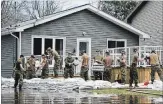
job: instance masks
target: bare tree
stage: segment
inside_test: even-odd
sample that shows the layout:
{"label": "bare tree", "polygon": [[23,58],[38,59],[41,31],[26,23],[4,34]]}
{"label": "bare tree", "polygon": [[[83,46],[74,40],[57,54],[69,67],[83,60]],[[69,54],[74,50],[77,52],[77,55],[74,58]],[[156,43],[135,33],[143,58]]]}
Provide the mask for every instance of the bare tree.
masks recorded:
{"label": "bare tree", "polygon": [[99,9],[117,18],[121,20],[123,20],[130,14],[128,13],[132,13],[131,12],[136,6],[139,2],[137,1],[104,1],[100,0],[98,4],[99,4],[98,7]]}
{"label": "bare tree", "polygon": [[25,7],[25,11],[30,15],[30,19],[32,19],[36,18],[35,12],[37,12],[40,18],[41,17],[45,16],[55,13],[57,11],[61,10],[61,8],[60,8],[62,5],[61,6],[59,1],[47,1],[49,0],[40,1],[34,0],[36,1],[28,1],[27,5]]}
{"label": "bare tree", "polygon": [[14,24],[20,22],[25,21],[31,19],[36,19],[36,12],[37,12],[39,17],[41,17],[49,15],[55,13],[57,11],[61,10],[61,8],[64,3],[60,3],[60,1],[56,0],[51,1],[47,0],[40,1],[38,0],[31,1],[23,0],[17,1],[11,0],[5,1],[7,0],[3,0],[2,2],[1,0],[1,26],[3,27]]}

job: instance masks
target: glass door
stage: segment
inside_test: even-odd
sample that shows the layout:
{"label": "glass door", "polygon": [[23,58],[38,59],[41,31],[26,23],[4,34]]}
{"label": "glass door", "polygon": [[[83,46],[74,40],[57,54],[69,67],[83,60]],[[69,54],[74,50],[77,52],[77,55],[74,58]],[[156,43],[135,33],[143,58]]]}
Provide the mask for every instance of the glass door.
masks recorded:
{"label": "glass door", "polygon": [[[81,60],[81,55],[82,57],[81,53],[84,51],[86,51],[86,52],[89,57],[89,69],[91,69],[91,38],[77,38],[77,51],[76,56],[80,58],[78,59]],[[81,62],[79,66],[77,69],[78,71],[77,72],[81,70]],[[89,70],[88,75],[89,77],[91,74],[91,70]]]}

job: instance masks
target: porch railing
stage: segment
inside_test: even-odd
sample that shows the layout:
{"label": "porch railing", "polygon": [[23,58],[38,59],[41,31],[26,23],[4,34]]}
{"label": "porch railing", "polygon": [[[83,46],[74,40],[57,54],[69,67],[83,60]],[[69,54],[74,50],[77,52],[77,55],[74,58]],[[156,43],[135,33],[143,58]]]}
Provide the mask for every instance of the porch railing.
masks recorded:
{"label": "porch railing", "polygon": [[[150,54],[152,50],[155,50],[157,54],[158,54],[161,61],[162,63],[163,61],[163,47],[161,46],[134,46],[132,47],[113,48],[105,49],[103,51],[103,56],[105,56],[105,52],[108,51],[110,51],[110,53],[114,61],[112,66],[115,67],[116,67],[120,66],[118,60],[117,62],[117,57],[120,57],[121,56],[121,52],[123,49],[126,53],[127,59],[127,66],[130,66],[132,61],[133,54],[134,54],[133,50],[134,48],[138,49],[139,54],[139,58],[144,58],[149,55],[149,52]],[[79,60],[80,61],[78,66],[75,68],[74,69],[74,74],[75,76],[79,76],[80,75],[81,65],[81,56],[72,56],[73,58],[77,57]],[[58,69],[58,73],[59,75],[63,75],[64,74],[64,70],[65,64],[64,60],[66,56],[61,56],[61,58],[60,69]],[[53,59],[50,63],[49,61],[49,74],[53,74],[53,67],[55,62]],[[138,62],[138,67],[143,66],[141,67],[145,67],[150,66],[148,61]],[[41,55],[35,55],[35,57],[39,59],[40,62],[41,60]],[[91,59],[91,64],[88,66],[92,66],[90,67],[92,68],[93,63],[94,63],[93,59]],[[25,61],[26,63],[27,59],[31,56],[25,56]],[[91,68],[90,71],[90,75],[94,74],[92,72],[92,70]]]}
{"label": "porch railing", "polygon": [[[133,49],[137,48],[135,49],[137,49],[139,54],[139,58],[142,58],[143,59],[150,54],[152,50],[155,50],[156,52],[159,56],[161,63],[163,62],[163,55],[162,57],[163,53],[163,47],[161,46],[133,46],[131,47],[126,47],[118,48],[114,48],[104,49],[103,52],[103,56],[105,56],[105,52],[108,51],[110,52],[110,54],[112,57],[114,61],[112,66],[115,67],[119,66],[119,62],[117,61],[117,57],[120,57],[121,56],[121,52],[122,50],[125,51],[127,58],[127,66],[130,66],[132,61],[133,53],[134,55]],[[145,60],[142,62],[138,62],[138,67],[142,66],[143,67],[151,66],[149,64],[149,60]]]}
{"label": "porch railing", "polygon": [[[75,59],[77,57],[79,61],[79,65],[75,66],[77,67],[74,66],[74,74],[75,76],[79,76],[80,74],[81,67],[81,63],[82,59],[81,61],[81,56],[71,56]],[[64,73],[65,62],[64,61],[65,57],[61,56],[61,58],[60,69],[58,69],[58,73],[59,75],[63,75]],[[49,74],[52,75],[54,73],[53,70],[54,65],[55,61],[53,60],[51,61],[49,61]],[[35,55],[35,59],[36,57],[41,63],[42,59],[41,61],[41,55]],[[25,62],[27,62],[27,59],[31,56],[25,56]],[[49,57],[47,56],[47,58],[51,58]]]}

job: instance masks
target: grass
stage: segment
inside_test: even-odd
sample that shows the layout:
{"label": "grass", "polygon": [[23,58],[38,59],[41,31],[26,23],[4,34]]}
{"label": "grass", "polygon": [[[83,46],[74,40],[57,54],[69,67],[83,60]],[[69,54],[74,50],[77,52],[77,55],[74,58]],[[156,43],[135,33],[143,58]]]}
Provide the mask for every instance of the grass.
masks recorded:
{"label": "grass", "polygon": [[138,93],[138,92],[127,91],[127,89],[102,89],[100,90],[93,90],[90,92],[94,92],[98,94],[111,94],[124,95],[139,95],[148,96],[150,95],[157,96],[154,94],[161,95],[159,96],[163,95],[163,92],[162,91],[150,90],[139,90],[137,91],[141,91],[149,93],[149,94]]}

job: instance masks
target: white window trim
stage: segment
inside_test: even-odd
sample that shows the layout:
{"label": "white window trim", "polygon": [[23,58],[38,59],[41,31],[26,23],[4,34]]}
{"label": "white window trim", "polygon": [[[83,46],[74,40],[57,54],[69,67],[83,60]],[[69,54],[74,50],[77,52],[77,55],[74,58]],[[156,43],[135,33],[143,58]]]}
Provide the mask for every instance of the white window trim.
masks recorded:
{"label": "white window trim", "polygon": [[[107,38],[107,50],[108,48],[108,41],[124,41],[125,42],[125,46],[123,47],[127,47],[127,39],[117,39],[111,38]],[[116,48],[118,48],[117,46]]]}
{"label": "white window trim", "polygon": [[[40,53],[44,54],[44,52],[45,48],[44,50],[45,44],[45,39],[53,39],[53,45],[52,49],[56,48],[55,47],[54,43],[55,45],[55,39],[63,39],[63,58],[67,57],[66,56],[66,37],[53,36],[41,35],[32,35],[31,38],[31,55],[33,55],[33,48],[34,42],[34,38],[41,38],[42,40],[42,52]],[[63,66],[65,66],[65,63],[63,63]],[[53,66],[52,64],[51,66]],[[53,63],[54,65],[54,62]],[[49,65],[49,67],[50,67],[50,66]]]}
{"label": "white window trim", "polygon": [[[31,38],[31,54],[33,54],[33,46],[34,42],[33,39],[36,38],[41,38],[42,40],[42,53],[41,51],[42,55],[44,52],[44,48],[45,44],[43,43],[45,43],[45,39],[53,39],[53,48],[52,46],[53,50],[55,48],[54,43],[55,43],[55,39],[63,39],[63,47],[65,50],[66,51],[66,37],[53,36],[39,35],[32,35]],[[63,56],[64,54],[65,52],[63,52]]]}
{"label": "white window trim", "polygon": [[77,46],[76,50],[77,48],[76,55],[77,56],[79,57],[79,42],[89,42],[89,59],[90,57],[89,62],[89,67],[88,76],[90,79],[91,75],[91,38],[77,38]]}
{"label": "white window trim", "polygon": [[79,42],[89,42],[89,50],[90,48],[89,54],[91,57],[91,38],[77,38],[77,46],[76,50],[77,48],[76,56],[79,56]]}

